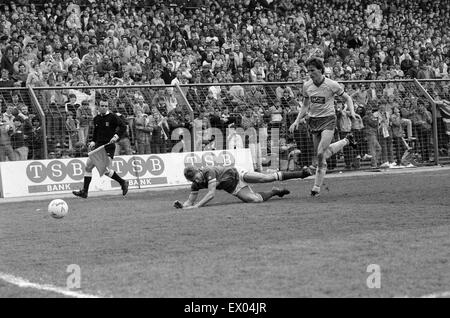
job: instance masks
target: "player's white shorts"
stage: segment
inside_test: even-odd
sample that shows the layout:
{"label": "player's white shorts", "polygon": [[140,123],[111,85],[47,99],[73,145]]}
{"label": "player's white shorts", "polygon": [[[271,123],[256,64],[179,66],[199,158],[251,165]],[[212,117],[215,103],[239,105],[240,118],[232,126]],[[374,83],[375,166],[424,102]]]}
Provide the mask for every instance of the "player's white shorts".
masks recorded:
{"label": "player's white shorts", "polygon": [[241,169],[239,170],[238,171],[239,177],[239,181],[235,189],[232,194],[236,196],[239,192],[241,190],[244,188],[249,186],[244,180],[244,175],[249,171],[245,169]]}

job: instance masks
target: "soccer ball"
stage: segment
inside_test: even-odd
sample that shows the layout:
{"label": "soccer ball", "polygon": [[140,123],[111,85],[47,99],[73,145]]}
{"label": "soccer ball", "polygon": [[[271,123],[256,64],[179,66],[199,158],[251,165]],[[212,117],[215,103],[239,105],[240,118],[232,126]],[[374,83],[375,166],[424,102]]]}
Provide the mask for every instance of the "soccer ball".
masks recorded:
{"label": "soccer ball", "polygon": [[49,213],[52,217],[57,219],[62,218],[68,213],[68,209],[69,209],[67,204],[64,200],[60,199],[55,199],[50,202],[48,207],[48,211]]}

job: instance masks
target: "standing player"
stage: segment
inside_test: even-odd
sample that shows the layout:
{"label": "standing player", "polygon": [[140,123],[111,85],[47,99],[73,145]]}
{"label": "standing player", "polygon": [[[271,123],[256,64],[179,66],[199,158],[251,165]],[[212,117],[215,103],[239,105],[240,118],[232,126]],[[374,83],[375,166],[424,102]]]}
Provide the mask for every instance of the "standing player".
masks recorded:
{"label": "standing player", "polygon": [[355,148],[356,146],[353,135],[349,134],[343,139],[330,145],[333,138],[336,125],[336,116],[334,102],[334,95],[341,96],[345,101],[350,111],[350,117],[355,118],[355,113],[352,99],[337,82],[327,78],[324,75],[324,65],[321,59],[316,57],[311,57],[305,64],[311,79],[303,84],[303,93],[304,99],[303,104],[295,122],[290,126],[289,131],[292,133],[298,126],[301,120],[308,114],[307,122],[313,137],[314,148],[317,152],[317,156],[318,164],[316,172],[314,185],[311,191],[311,196],[315,196],[319,195],[321,186],[323,182],[327,167],[326,160],[339,151],[345,146],[349,145]]}
{"label": "standing player", "polygon": [[[94,117],[94,125],[93,140],[89,143],[88,147],[90,151],[106,144],[105,150],[108,155],[106,160],[108,161],[106,165],[108,167],[105,174],[117,182],[121,185],[123,195],[126,195],[128,191],[128,182],[123,179],[113,170],[109,168],[111,165],[111,160],[113,159],[115,150],[115,144],[126,131],[126,124],[118,118],[115,114],[109,111],[108,106],[108,101],[101,100],[99,103],[99,114]],[[83,189],[77,191],[73,191],[74,195],[84,198],[88,197],[89,186],[92,179],[92,171],[94,167],[94,164],[90,158],[87,158]]]}
{"label": "standing player", "polygon": [[[239,170],[233,167],[213,167],[199,168],[191,166],[184,169],[184,175],[188,181],[192,181],[191,192],[188,199],[184,204],[176,200],[173,207],[186,209],[197,208],[205,206],[210,200],[214,198],[216,189],[223,190],[237,197],[247,203],[258,203],[266,201],[275,196],[282,197],[290,193],[287,189],[272,188],[270,192],[254,192],[248,183],[267,183],[298,178],[305,178],[312,175],[308,167],[300,171],[286,172],[278,172],[270,174],[266,174],[254,172],[248,172],[245,170]],[[195,205],[199,189],[208,189],[208,193]]]}

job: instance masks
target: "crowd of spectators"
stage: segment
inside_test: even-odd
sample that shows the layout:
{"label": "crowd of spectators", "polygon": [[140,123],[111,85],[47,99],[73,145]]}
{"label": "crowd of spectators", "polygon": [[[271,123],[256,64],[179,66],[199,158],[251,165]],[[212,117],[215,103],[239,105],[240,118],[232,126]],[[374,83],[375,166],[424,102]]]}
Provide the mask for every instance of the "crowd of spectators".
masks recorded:
{"label": "crowd of spectators", "polygon": [[[50,140],[52,155],[62,156],[80,153],[91,131],[90,126],[96,113],[96,104],[100,98],[109,100],[112,111],[123,115],[128,124],[130,142],[119,148],[124,154],[164,152],[172,145],[169,137],[173,129],[180,127],[227,127],[231,124],[247,127],[285,127],[301,102],[301,84],[271,86],[269,82],[302,82],[308,79],[304,63],[310,56],[321,56],[325,62],[325,76],[339,80],[449,79],[448,66],[450,62],[450,41],[449,34],[450,2],[442,0],[413,0],[405,2],[400,0],[231,0],[199,1],[121,0],[40,1],[16,0],[0,6],[0,87],[62,87],[40,91],[40,102],[49,113],[64,111],[64,123],[50,123],[50,127],[64,131],[65,138]],[[377,135],[384,134],[380,105],[384,105],[389,118],[404,108],[399,114],[403,123],[411,119],[415,135],[424,118],[418,118],[419,108],[403,107],[407,99],[417,104],[411,91],[393,83],[367,87],[355,84],[347,87],[364,114],[377,116]],[[20,116],[23,109],[11,105],[14,96],[1,90],[2,136],[12,140],[11,134],[19,130],[13,118],[21,118],[21,128],[26,129],[24,145],[31,151],[19,151],[20,143],[0,152],[0,160],[16,158],[40,158],[41,150],[33,151],[32,116]],[[102,90],[78,89],[82,86],[150,84],[155,85],[176,85],[202,82],[206,86],[192,86],[183,91],[195,113],[189,115],[176,89],[106,89]],[[390,143],[381,140],[382,162],[394,163]],[[446,85],[438,85],[431,89],[435,97],[449,91]],[[421,140],[423,157],[428,160],[429,142]],[[369,142],[367,152],[376,157],[376,143]],[[308,164],[312,155],[303,150],[303,164]],[[255,83],[255,85],[222,85],[226,83]],[[392,144],[398,145],[395,134],[391,133]],[[358,128],[364,136],[369,129]],[[298,146],[305,139],[296,137]],[[34,116],[35,126],[39,127],[39,120]],[[285,136],[286,144],[294,137]],[[448,142],[442,142],[445,149]]]}

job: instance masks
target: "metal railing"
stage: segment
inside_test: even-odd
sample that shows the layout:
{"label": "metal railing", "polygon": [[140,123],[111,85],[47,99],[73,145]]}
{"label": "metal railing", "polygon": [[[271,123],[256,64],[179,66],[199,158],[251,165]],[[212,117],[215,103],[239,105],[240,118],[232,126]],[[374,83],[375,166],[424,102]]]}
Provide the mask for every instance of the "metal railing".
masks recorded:
{"label": "metal railing", "polygon": [[[291,134],[288,129],[293,120],[302,97],[302,82],[253,82],[249,83],[211,83],[172,85],[135,85],[19,88],[1,88],[2,95],[8,95],[11,91],[20,90],[29,97],[27,103],[40,119],[42,124],[44,137],[42,143],[45,159],[55,152],[55,137],[60,148],[69,148],[80,143],[69,143],[75,132],[68,136],[67,113],[68,94],[75,93],[79,105],[84,99],[88,99],[94,117],[98,98],[110,100],[111,111],[123,113],[126,117],[129,128],[130,147],[125,150],[131,153],[168,151],[183,138],[178,133],[173,135],[175,130],[200,128],[203,139],[206,130],[214,128],[224,133],[225,137],[214,143],[211,134],[199,143],[202,148],[215,147],[226,148],[227,130],[230,126],[244,129],[253,128],[264,133],[256,137],[257,146],[254,153],[277,151],[280,158],[289,156],[290,150],[299,149],[303,157],[300,164],[308,164],[314,156],[311,139],[307,129]],[[395,108],[400,108],[403,122],[411,122],[410,127],[400,126],[408,143],[407,147],[412,148],[420,159],[414,162],[439,164],[448,159],[448,155],[442,150],[448,151],[448,130],[441,123],[440,108],[435,104],[435,99],[450,83],[444,80],[381,80],[377,81],[344,81],[340,82],[353,97],[356,105],[362,109],[372,108],[371,112],[377,113],[380,104],[389,109],[391,115]],[[389,137],[380,125],[377,130],[377,137],[381,147],[380,161],[400,160],[399,141]],[[362,144],[356,157],[370,156],[368,149],[374,145],[367,144],[366,131],[356,131]],[[417,112],[422,104],[431,112],[432,123],[422,123],[422,115]],[[345,151],[336,159],[340,164],[344,158],[345,165],[352,164],[347,158],[354,155]],[[339,125],[336,135],[337,139],[342,138],[343,127]],[[272,140],[272,129],[277,129],[278,139]],[[156,111],[166,120],[161,122],[157,119]],[[156,147],[138,147],[147,142]],[[256,158],[256,162],[260,165],[265,158]],[[244,147],[253,141],[243,140]],[[341,118],[342,112],[338,109],[339,120],[345,122]],[[92,127],[86,129],[92,135]],[[241,132],[244,139],[250,137]],[[144,121],[147,129],[141,128]],[[261,145],[261,138],[267,138]],[[445,99],[449,96],[440,96]],[[77,155],[86,155],[82,152]]]}

